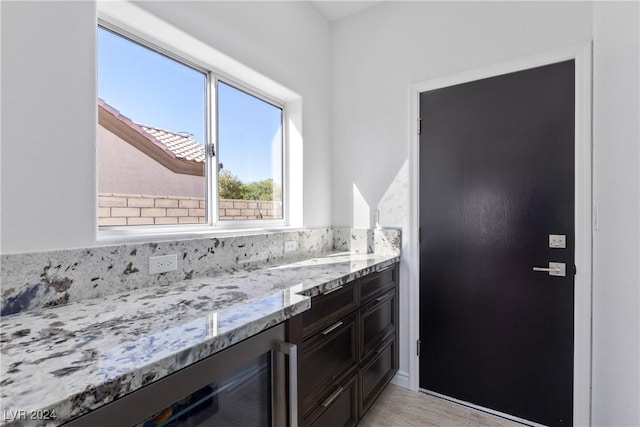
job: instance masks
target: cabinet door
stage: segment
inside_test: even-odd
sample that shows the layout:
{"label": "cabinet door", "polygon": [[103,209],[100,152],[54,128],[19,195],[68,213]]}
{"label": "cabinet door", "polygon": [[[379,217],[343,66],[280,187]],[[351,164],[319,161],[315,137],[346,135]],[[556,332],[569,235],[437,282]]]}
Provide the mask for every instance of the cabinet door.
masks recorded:
{"label": "cabinet door", "polygon": [[313,408],[329,386],[339,377],[343,375],[349,370],[357,366],[357,354],[356,349],[357,335],[356,312],[328,327],[307,340],[303,342],[301,368],[299,372],[299,382],[303,398],[303,409],[305,413]]}
{"label": "cabinet door", "polygon": [[393,377],[396,371],[397,361],[396,343],[394,335],[389,340],[385,341],[370,360],[360,369],[360,394],[361,398],[360,415],[362,417]]}
{"label": "cabinet door", "polygon": [[396,309],[396,302],[395,287],[386,293],[375,299],[366,306],[360,310],[359,327],[359,335],[360,343],[359,360],[361,361],[370,356],[388,335],[393,333],[395,329]]}
{"label": "cabinet door", "polygon": [[374,298],[394,287],[396,284],[394,278],[395,272],[397,268],[395,265],[386,268],[378,272],[370,274],[360,279],[361,300],[362,304],[365,304]]}
{"label": "cabinet door", "polygon": [[357,287],[355,281],[341,287],[330,290],[312,298],[312,308],[302,314],[303,330],[303,336],[306,338],[324,329],[337,321],[344,316],[357,309],[358,305],[358,296]]}
{"label": "cabinet door", "polygon": [[357,375],[352,375],[347,381],[332,389],[328,395],[326,395],[320,405],[305,419],[304,426],[315,427],[346,427],[355,426],[358,421],[358,398]]}

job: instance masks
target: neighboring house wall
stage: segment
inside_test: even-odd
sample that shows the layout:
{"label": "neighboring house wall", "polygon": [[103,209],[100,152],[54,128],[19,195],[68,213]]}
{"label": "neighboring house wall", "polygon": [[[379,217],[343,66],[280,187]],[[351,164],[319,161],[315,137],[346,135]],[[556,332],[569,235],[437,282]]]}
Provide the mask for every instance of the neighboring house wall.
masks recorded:
{"label": "neighboring house wall", "polygon": [[[206,223],[205,183],[203,177],[174,172],[106,128],[99,124],[97,131],[98,143],[98,226],[186,224]],[[282,218],[282,202],[221,199],[219,203],[219,220],[241,220]]]}
{"label": "neighboring house wall", "polygon": [[173,196],[182,197],[204,197],[205,191],[205,182],[203,177],[176,173],[173,172],[102,126],[98,126],[97,134],[98,144],[98,193],[116,193]]}

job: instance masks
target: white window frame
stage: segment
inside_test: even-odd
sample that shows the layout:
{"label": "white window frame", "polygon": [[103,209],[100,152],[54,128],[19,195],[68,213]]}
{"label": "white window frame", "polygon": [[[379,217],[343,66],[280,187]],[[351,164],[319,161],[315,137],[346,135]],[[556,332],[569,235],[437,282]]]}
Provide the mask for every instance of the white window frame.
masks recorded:
{"label": "white window frame", "polygon": [[[283,227],[287,225],[287,215],[288,211],[287,206],[286,187],[285,185],[287,173],[287,140],[285,122],[286,110],[286,105],[280,101],[275,100],[259,93],[254,89],[248,87],[236,81],[211,73],[209,82],[211,94],[215,94],[215,102],[213,102],[217,109],[218,103],[217,92],[218,82],[224,83],[250,95],[282,110],[281,122],[282,154],[281,162],[282,166],[281,174],[282,190],[282,219],[254,220],[220,220],[218,205],[219,200],[218,191],[218,179],[219,175],[214,167],[213,174],[216,177],[210,182],[215,182],[215,187],[212,195],[208,194],[214,203],[215,214],[214,216],[217,220],[213,224],[216,228],[221,229],[254,228],[257,226],[261,228],[272,227]],[[216,135],[218,126],[217,117],[217,111],[213,111],[210,118],[215,125]],[[211,163],[217,165],[217,154],[219,151],[219,142],[217,136],[214,139],[216,157],[216,161]]]}
{"label": "white window frame", "polygon": [[299,95],[239,63],[151,14],[128,2],[98,2],[98,25],[208,75],[207,95],[207,144],[214,143],[216,155],[218,151],[217,130],[217,102],[216,87],[219,80],[277,107],[282,109],[282,219],[248,220],[219,220],[217,157],[207,156],[205,179],[206,184],[207,224],[191,224],[147,226],[121,226],[97,227],[96,241],[100,243],[119,243],[152,240],[169,240],[201,236],[227,234],[245,234],[258,231],[297,228],[302,227],[302,100]]}

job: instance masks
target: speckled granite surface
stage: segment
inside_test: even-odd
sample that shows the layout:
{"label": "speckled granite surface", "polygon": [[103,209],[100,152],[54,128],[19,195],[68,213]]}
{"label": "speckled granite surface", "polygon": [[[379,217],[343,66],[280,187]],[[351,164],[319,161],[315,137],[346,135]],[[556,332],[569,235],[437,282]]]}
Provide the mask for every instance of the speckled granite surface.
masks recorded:
{"label": "speckled granite surface", "polygon": [[[245,235],[107,246],[91,248],[20,254],[5,254],[0,257],[0,282],[2,286],[0,297],[0,314],[4,316],[39,308],[56,306],[143,288],[173,283],[177,281],[243,270],[259,268],[264,265],[285,263],[320,256],[335,250],[350,251],[356,253],[386,252],[400,247],[400,231],[392,229],[372,230],[357,230],[346,228],[325,228],[275,232],[264,232]],[[149,256],[178,254],[178,270],[162,274],[148,274]],[[291,243],[296,248],[292,251],[285,251],[285,243]]]}
{"label": "speckled granite surface", "polygon": [[[246,235],[118,245],[79,249],[19,254],[2,255],[0,275],[2,286],[0,315],[7,315],[37,308],[50,307],[147,287],[172,283],[176,281],[253,268],[268,263],[281,263],[300,258],[318,256],[333,250],[333,230],[328,228],[293,231],[250,234]],[[178,259],[178,270],[160,274],[149,275],[149,257],[177,253]],[[284,249],[284,243],[294,241],[297,250],[287,253]]]}
{"label": "speckled granite surface", "polygon": [[[2,425],[41,425],[54,426],[81,415],[300,313],[310,307],[310,296],[391,265],[399,260],[399,252],[372,253],[329,253],[322,256],[283,265],[161,284],[50,308],[34,310],[2,317],[1,348]],[[8,421],[16,410],[54,410],[58,418],[48,421]]]}

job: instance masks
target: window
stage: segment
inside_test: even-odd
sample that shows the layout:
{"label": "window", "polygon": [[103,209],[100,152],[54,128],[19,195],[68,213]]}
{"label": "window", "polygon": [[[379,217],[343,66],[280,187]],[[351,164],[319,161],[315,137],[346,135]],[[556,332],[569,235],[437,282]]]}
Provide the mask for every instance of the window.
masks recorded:
{"label": "window", "polygon": [[98,25],[98,225],[104,229],[108,227],[161,226],[185,224],[225,227],[254,226],[262,221],[285,225],[284,195],[284,106],[275,101],[259,95],[254,91],[215,72],[105,26]]}
{"label": "window", "polygon": [[282,108],[271,104],[218,79],[217,89],[218,135],[218,146],[219,168],[218,176],[219,190],[219,220],[248,219],[282,219],[282,158],[283,154],[282,139]]}

